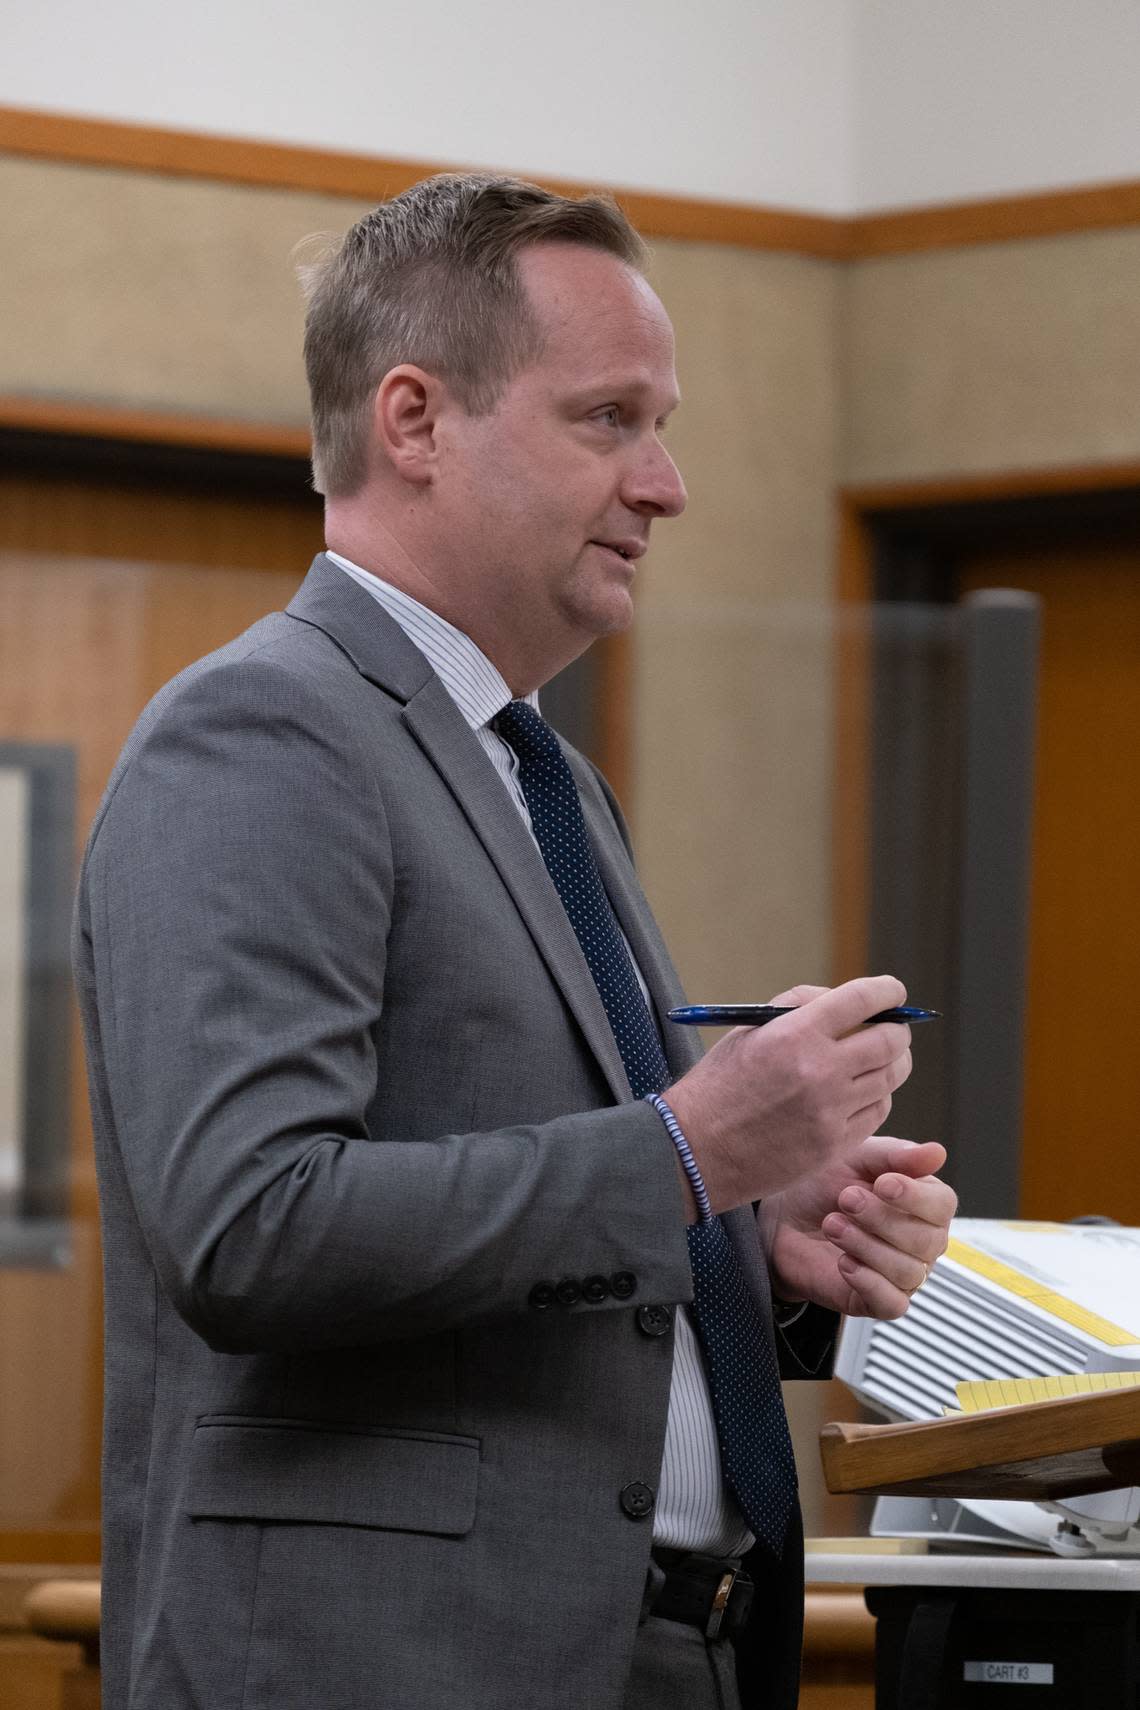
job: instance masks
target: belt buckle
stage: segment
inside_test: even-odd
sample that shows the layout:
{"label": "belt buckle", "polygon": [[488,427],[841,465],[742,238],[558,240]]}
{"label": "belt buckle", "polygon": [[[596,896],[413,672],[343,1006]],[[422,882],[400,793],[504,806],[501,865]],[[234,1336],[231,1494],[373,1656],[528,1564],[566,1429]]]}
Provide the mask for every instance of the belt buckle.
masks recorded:
{"label": "belt buckle", "polygon": [[714,1593],[704,1631],[706,1638],[713,1640],[719,1635],[731,1595],[738,1576],[736,1570],[728,1569],[722,1575]]}

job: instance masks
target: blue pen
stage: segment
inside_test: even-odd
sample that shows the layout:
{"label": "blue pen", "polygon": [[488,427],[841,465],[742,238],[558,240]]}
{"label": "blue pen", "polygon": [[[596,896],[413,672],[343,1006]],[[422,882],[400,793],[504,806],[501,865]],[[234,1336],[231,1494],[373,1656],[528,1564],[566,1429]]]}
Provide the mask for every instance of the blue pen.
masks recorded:
{"label": "blue pen", "polygon": [[[760,1026],[787,1014],[794,1013],[798,1006],[789,1006],[737,1004],[708,1004],[674,1008],[668,1012],[668,1019],[676,1023],[694,1025],[743,1025]],[[866,1024],[880,1022],[919,1023],[941,1018],[941,1012],[907,1005],[885,1010],[867,1018]]]}

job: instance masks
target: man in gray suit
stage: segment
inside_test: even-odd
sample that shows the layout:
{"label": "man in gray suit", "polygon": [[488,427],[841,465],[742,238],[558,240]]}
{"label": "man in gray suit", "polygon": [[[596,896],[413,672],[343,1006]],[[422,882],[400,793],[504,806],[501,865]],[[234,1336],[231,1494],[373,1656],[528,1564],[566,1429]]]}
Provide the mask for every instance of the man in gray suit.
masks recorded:
{"label": "man in gray suit", "polygon": [[800,1011],[764,1029],[735,1030],[701,1059],[688,1034],[662,1019],[682,994],[633,871],[622,820],[604,781],[540,720],[534,692],[597,637],[623,628],[652,521],[679,513],[685,494],[660,432],[677,399],[669,321],[642,274],[639,242],[615,209],[503,180],[451,176],[418,186],[361,221],[313,281],[307,338],[317,482],[327,498],[327,543],[292,605],[176,678],[143,713],[113,776],[85,857],[75,934],[105,1226],[107,1320],[104,1700],[109,1710],[606,1710],[794,1704],[801,1592],[800,1538],[777,1375],[822,1370],[837,1310],[897,1316],[943,1246],[954,1197],[934,1176],[943,1150],[874,1137],[910,1064],[906,1028],[864,1022],[905,995],[889,976],[784,994]]}

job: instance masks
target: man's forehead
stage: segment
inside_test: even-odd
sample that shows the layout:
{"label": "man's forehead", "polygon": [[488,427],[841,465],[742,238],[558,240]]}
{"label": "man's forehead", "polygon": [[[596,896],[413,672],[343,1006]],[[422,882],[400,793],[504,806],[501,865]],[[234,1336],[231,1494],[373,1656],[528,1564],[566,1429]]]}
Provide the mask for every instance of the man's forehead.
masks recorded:
{"label": "man's forehead", "polygon": [[533,246],[520,255],[520,274],[544,338],[540,365],[590,366],[632,386],[661,387],[667,369],[672,385],[673,331],[668,315],[655,292],[641,274],[611,254],[577,245],[548,244]]}
{"label": "man's forehead", "polygon": [[655,292],[641,273],[610,252],[579,244],[552,242],[527,246],[518,256],[519,273],[529,300],[549,333],[578,320],[597,322],[643,320],[671,330],[668,316]]}

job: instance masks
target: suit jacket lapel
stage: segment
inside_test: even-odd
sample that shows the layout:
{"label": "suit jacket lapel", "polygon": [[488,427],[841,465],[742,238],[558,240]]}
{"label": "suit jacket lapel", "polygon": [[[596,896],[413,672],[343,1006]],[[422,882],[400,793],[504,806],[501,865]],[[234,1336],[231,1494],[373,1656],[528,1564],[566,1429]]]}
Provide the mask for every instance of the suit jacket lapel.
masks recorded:
{"label": "suit jacket lapel", "polygon": [[539,853],[477,739],[425,658],[378,602],[321,554],[288,610],[290,615],[324,630],[370,681],[404,703],[402,718],[407,728],[451,791],[497,869],[600,1066],[616,1101],[627,1101],[632,1093],[600,998],[565,911]]}
{"label": "suit jacket lapel", "polygon": [[602,1002],[564,908],[540,854],[487,757],[439,680],[435,677],[404,709],[405,722],[460,804],[468,820],[496,866],[549,969],[605,1073],[615,1099],[625,1101],[632,1095]]}

